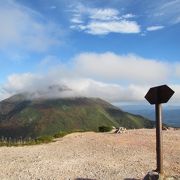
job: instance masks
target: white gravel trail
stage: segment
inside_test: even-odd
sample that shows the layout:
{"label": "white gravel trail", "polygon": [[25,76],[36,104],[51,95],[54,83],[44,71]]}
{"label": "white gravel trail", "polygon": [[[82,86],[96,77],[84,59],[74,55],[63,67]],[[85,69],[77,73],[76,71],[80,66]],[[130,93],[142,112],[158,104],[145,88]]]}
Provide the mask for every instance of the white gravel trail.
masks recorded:
{"label": "white gravel trail", "polygon": [[[58,139],[57,141],[52,143],[39,145],[20,147],[0,147],[0,180],[74,180],[87,179],[106,180],[141,179],[150,171],[156,168],[155,139],[155,130],[140,129],[142,130],[130,130],[124,134],[96,133],[92,132],[82,133],[74,133]],[[164,169],[166,175],[176,176],[180,177],[180,130],[173,130],[169,131],[163,131],[164,143]]]}

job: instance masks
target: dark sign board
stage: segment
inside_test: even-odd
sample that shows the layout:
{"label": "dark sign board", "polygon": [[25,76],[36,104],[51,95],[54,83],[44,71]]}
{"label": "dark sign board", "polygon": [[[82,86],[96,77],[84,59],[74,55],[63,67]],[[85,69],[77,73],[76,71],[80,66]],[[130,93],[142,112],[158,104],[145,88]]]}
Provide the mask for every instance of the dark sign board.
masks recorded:
{"label": "dark sign board", "polygon": [[168,101],[172,96],[174,93],[174,91],[166,85],[162,85],[162,86],[153,87],[149,89],[149,90],[145,96],[145,99],[151,104],[159,104],[168,102]]}
{"label": "dark sign board", "polygon": [[162,116],[161,103],[166,103],[171,98],[174,93],[174,91],[166,85],[163,85],[159,86],[150,88],[146,95],[145,94],[145,99],[151,104],[155,104],[156,116],[156,151],[157,157],[156,155],[157,161],[157,167],[156,171],[160,174],[158,175],[163,175],[163,154],[162,137]]}

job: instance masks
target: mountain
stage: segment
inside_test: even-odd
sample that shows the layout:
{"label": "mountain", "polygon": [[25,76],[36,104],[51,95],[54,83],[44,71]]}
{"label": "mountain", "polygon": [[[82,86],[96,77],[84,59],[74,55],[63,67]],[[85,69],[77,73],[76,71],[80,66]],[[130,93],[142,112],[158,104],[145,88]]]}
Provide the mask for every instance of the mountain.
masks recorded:
{"label": "mountain", "polygon": [[11,137],[36,137],[46,135],[53,135],[60,131],[68,131],[85,130],[98,131],[98,127],[103,125],[106,126],[114,126],[116,127],[123,126],[127,128],[152,128],[154,125],[154,123],[143,117],[138,115],[134,115],[123,111],[120,109],[101,99],[97,98],[73,98],[35,99],[31,99],[27,98],[27,94],[18,94],[0,102],[0,136]]}
{"label": "mountain", "polygon": [[[162,108],[162,112],[163,122],[169,126],[176,127],[180,128],[180,107],[178,106],[166,106]],[[155,112],[154,107],[148,106],[143,106],[145,107],[134,105],[130,105],[132,106],[121,106],[122,109],[129,112],[134,114],[138,114],[142,116],[151,120],[155,121]]]}

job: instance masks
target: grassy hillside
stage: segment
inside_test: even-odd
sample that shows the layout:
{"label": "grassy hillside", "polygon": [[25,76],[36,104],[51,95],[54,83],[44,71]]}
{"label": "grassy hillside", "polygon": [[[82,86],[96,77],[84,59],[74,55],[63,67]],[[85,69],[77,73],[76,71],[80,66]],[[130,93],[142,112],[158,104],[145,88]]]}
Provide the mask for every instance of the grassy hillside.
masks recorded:
{"label": "grassy hillside", "polygon": [[0,136],[13,137],[36,137],[46,135],[53,135],[61,131],[75,131],[79,130],[88,131],[98,131],[98,126],[114,126],[116,127],[123,126],[127,128],[140,128],[144,127],[149,128],[153,127],[153,123],[150,121],[140,116],[136,116],[125,112],[107,102],[100,99],[90,98],[76,98],[56,99],[46,100],[42,99],[30,100],[26,100],[25,96],[21,95],[17,95],[5,100],[0,103]]}

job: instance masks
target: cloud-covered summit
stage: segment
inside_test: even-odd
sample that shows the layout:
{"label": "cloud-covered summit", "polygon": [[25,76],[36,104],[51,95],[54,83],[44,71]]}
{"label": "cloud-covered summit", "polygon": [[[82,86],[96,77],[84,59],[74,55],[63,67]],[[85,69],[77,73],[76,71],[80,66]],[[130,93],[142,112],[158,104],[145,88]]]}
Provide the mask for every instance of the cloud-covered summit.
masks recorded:
{"label": "cloud-covered summit", "polygon": [[[172,64],[163,62],[156,60],[143,58],[136,55],[119,55],[111,52],[101,53],[102,54],[94,53],[83,53],[75,56],[72,61],[73,62],[70,70],[66,64],[59,63],[61,64],[53,66],[44,74],[36,73],[27,73],[10,75],[7,80],[1,88],[4,90],[0,94],[2,98],[18,93],[29,92],[32,97],[46,98],[69,97],[78,97],[82,96],[91,97],[99,97],[112,102],[144,102],[144,96],[149,87],[165,83],[170,81],[172,77],[176,77],[177,81],[180,78],[177,64]],[[180,85],[172,82],[171,85],[176,92],[175,97],[177,103],[180,99]],[[46,69],[49,65],[47,63]]]}

